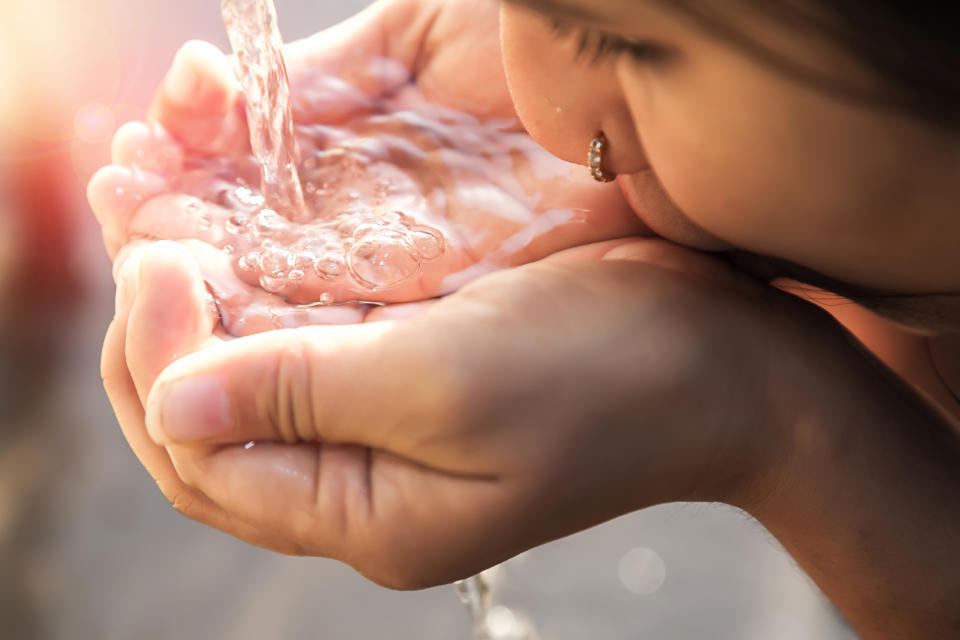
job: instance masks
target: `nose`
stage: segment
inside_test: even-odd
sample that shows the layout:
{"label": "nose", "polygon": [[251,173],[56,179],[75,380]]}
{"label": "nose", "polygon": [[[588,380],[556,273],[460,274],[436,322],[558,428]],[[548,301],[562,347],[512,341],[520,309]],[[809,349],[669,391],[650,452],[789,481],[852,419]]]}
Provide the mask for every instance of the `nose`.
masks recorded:
{"label": "nose", "polygon": [[602,132],[608,141],[604,154],[604,168],[608,171],[621,174],[638,173],[649,166],[613,65],[609,63],[594,64],[589,56],[578,56],[576,37],[558,38],[544,17],[529,9],[509,3],[503,3],[501,14],[501,38],[504,63],[517,113],[530,135],[550,152],[567,161],[586,165],[590,142]]}

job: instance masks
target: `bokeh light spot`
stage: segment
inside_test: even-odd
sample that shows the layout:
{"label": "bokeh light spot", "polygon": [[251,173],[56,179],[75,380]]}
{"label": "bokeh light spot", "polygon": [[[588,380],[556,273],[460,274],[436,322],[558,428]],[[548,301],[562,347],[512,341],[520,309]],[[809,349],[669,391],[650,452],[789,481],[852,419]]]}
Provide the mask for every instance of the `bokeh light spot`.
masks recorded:
{"label": "bokeh light spot", "polygon": [[98,144],[108,142],[111,138],[116,128],[116,118],[111,106],[95,102],[86,104],[79,108],[74,117],[74,130],[78,139],[89,144]]}
{"label": "bokeh light spot", "polygon": [[619,564],[619,578],[624,587],[634,594],[643,596],[653,594],[661,588],[666,578],[666,567],[660,555],[652,549],[639,547],[631,550],[624,555]]}

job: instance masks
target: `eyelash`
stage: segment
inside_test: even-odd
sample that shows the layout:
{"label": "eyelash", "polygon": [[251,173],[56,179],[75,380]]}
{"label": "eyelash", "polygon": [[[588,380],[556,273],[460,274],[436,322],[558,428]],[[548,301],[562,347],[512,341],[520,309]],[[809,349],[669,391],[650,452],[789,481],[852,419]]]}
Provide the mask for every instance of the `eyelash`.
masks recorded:
{"label": "eyelash", "polygon": [[646,42],[635,42],[616,36],[582,27],[575,27],[557,19],[553,19],[550,24],[555,36],[559,39],[565,39],[573,34],[577,39],[577,59],[587,59],[593,64],[598,64],[625,53],[629,55],[636,60],[649,62],[661,59],[667,54],[662,48],[654,44]]}

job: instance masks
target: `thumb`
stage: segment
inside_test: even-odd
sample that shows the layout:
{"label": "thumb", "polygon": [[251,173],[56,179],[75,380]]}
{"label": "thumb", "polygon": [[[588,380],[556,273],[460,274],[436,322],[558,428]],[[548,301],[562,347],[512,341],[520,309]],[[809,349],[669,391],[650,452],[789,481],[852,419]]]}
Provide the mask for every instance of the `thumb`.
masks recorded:
{"label": "thumb", "polygon": [[183,45],[177,54],[153,101],[149,118],[158,122],[189,149],[211,153],[233,153],[245,149],[247,144],[246,126],[234,73],[229,58],[213,45],[202,41],[190,41]]}
{"label": "thumb", "polygon": [[325,441],[377,447],[398,445],[396,434],[414,425],[436,424],[446,409],[442,405],[456,394],[440,363],[451,358],[436,341],[428,344],[423,332],[410,332],[405,324],[385,322],[360,325],[312,327],[263,333],[220,344],[179,359],[160,374],[147,402],[147,424],[151,437],[161,445],[195,443],[222,444],[268,441],[291,443]]}
{"label": "thumb", "polygon": [[[458,457],[430,455],[443,448],[446,424],[455,422],[456,393],[448,364],[450,343],[437,333],[420,327],[421,340],[407,330],[412,321],[403,324],[379,323],[341,327],[317,327],[260,334],[218,345],[175,361],[160,376],[147,401],[147,424],[151,437],[170,451],[180,478],[237,519],[299,547],[305,553],[333,557],[349,563],[376,582],[396,588],[422,588],[464,576],[490,566],[517,551],[516,542],[483,533],[512,516],[496,475],[473,468]],[[463,544],[465,540],[484,540],[480,548]]]}

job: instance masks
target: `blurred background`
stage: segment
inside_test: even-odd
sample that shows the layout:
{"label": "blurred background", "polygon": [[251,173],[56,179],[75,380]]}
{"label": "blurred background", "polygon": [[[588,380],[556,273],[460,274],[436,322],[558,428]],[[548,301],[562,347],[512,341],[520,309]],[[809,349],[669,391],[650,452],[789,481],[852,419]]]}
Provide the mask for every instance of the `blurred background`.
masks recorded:
{"label": "blurred background", "polygon": [[[95,223],[83,197],[86,182],[98,167],[108,162],[110,136],[123,121],[142,118],[153,90],[180,43],[197,37],[227,47],[215,0],[0,0],[0,638],[86,640],[193,638],[218,639],[469,639],[468,620],[451,587],[399,594],[371,585],[344,566],[328,560],[284,558],[249,546],[175,514],[127,448],[101,388],[98,363],[101,340],[113,312],[113,284]],[[724,506],[670,505],[641,512],[524,554],[505,565],[497,598],[532,617],[545,640],[654,638],[735,640],[851,639],[854,635],[771,537],[746,515]],[[287,40],[301,37],[343,18],[368,3],[363,0],[277,0],[281,26]]]}

